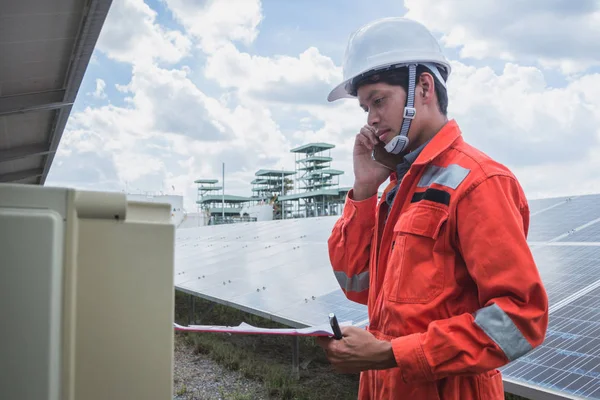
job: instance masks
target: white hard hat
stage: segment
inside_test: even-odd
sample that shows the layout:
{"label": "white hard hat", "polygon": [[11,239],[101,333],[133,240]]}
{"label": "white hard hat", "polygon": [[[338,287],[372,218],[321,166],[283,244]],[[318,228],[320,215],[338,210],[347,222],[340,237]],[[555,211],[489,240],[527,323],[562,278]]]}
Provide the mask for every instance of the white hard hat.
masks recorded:
{"label": "white hard hat", "polygon": [[436,39],[425,26],[415,21],[399,17],[390,17],[373,21],[363,26],[351,35],[348,42],[343,62],[343,82],[333,89],[328,96],[329,102],[348,97],[352,98],[352,83],[354,79],[370,72],[415,64],[426,65],[444,86],[445,82],[439,73],[438,68],[444,68],[449,76],[451,69],[450,63],[444,56]]}
{"label": "white hard hat", "polygon": [[329,102],[346,97],[355,98],[355,84],[360,78],[365,77],[377,72],[403,67],[408,67],[408,89],[406,102],[403,112],[403,119],[401,129],[390,142],[384,146],[387,151],[394,154],[399,154],[407,148],[409,143],[408,134],[411,122],[416,117],[416,111],[414,107],[417,65],[424,65],[434,74],[441,85],[445,86],[445,81],[438,70],[443,68],[449,77],[451,70],[450,64],[443,54],[437,41],[426,27],[419,23],[409,19],[397,17],[391,17],[376,20],[365,25],[351,35],[345,53],[343,64],[343,82],[333,89],[328,96]]}

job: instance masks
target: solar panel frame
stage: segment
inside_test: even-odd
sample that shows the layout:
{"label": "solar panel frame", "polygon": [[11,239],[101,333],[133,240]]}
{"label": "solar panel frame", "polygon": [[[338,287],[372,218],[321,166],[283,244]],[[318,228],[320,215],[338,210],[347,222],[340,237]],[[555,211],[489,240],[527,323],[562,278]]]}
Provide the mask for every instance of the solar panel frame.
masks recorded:
{"label": "solar panel frame", "polygon": [[575,397],[571,395],[561,393],[561,392],[547,388],[537,386],[514,380],[503,376],[504,390],[509,393],[527,398],[529,400],[590,400],[580,397]]}

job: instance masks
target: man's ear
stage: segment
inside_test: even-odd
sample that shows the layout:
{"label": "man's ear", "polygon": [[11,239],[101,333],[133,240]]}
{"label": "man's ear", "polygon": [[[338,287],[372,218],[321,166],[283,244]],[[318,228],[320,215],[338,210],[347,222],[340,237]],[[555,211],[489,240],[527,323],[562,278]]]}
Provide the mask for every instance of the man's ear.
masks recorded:
{"label": "man's ear", "polygon": [[425,72],[420,75],[418,83],[418,87],[416,92],[417,96],[421,96],[421,102],[424,104],[428,104],[433,100],[435,92],[434,89],[434,80],[432,75],[426,72]]}

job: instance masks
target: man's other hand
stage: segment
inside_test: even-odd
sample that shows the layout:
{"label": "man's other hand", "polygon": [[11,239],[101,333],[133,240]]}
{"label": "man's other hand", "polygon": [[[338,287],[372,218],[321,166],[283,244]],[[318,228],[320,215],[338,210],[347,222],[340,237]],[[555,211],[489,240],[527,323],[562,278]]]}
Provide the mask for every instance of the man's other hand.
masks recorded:
{"label": "man's other hand", "polygon": [[319,337],[315,340],[324,350],[330,363],[338,372],[347,373],[357,373],[367,370],[384,369],[393,368],[397,366],[390,342],[379,340],[366,330],[350,326],[350,327],[341,327],[343,338],[340,340],[324,337]]}

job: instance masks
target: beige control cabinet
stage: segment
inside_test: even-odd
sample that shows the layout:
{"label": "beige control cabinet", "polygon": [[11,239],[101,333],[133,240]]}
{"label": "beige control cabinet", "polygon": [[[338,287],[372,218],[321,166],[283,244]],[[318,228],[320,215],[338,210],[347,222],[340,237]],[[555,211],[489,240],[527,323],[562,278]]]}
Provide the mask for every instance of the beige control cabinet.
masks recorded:
{"label": "beige control cabinet", "polygon": [[0,184],[0,399],[39,400],[95,400],[172,399],[174,288],[173,283],[175,227],[170,221],[170,204],[128,202],[124,193],[95,192],[27,185]]}

